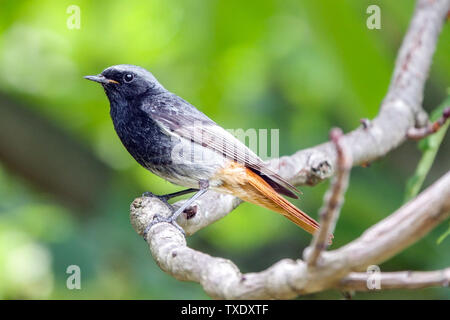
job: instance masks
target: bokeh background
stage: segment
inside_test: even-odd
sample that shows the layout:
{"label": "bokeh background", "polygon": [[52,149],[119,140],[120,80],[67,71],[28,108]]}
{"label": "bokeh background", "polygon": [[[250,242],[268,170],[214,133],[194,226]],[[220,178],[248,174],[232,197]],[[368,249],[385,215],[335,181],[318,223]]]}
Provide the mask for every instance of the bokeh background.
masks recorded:
{"label": "bokeh background", "polygon": [[[192,299],[207,298],[199,285],[175,280],[161,271],[152,258],[144,241],[135,233],[129,222],[129,204],[143,192],[166,193],[181,189],[156,177],[140,167],[123,148],[113,129],[107,99],[99,86],[83,79],[83,75],[96,74],[111,65],[123,63],[140,65],[152,71],[164,86],[191,102],[225,128],[280,128],[280,153],[284,155],[326,141],[330,127],[338,126],[348,131],[358,127],[360,117],[374,117],[387,90],[396,55],[414,8],[414,1],[329,1],[269,0],[247,1],[232,0],[70,1],[1,1],[0,13],[0,298],[79,299]],[[232,214],[187,239],[191,246],[211,254],[234,260],[243,272],[262,270],[282,258],[298,258],[311,237],[280,216],[250,204],[243,204]],[[355,167],[335,236],[334,249],[357,237],[368,227],[384,218],[403,203],[406,182],[413,173],[422,154],[415,143],[409,142],[367,168]],[[381,270],[432,270],[450,266],[450,237],[438,244],[437,239],[449,228],[446,221],[422,240],[381,266]],[[447,97],[450,74],[450,28],[447,23],[442,33],[427,84],[424,105],[429,112],[434,109]],[[421,290],[360,293],[354,299],[409,298],[450,299],[449,289],[432,288]],[[328,181],[314,187],[301,187],[304,195],[296,204],[316,218]],[[429,185],[449,169],[450,143],[448,133],[423,186]],[[381,30],[368,30],[366,9],[372,3],[381,7]],[[81,290],[68,290],[66,269],[70,264],[81,267]],[[67,7],[77,4],[81,10],[81,28],[67,29]],[[302,299],[339,299],[343,296],[335,290],[299,298]]]}

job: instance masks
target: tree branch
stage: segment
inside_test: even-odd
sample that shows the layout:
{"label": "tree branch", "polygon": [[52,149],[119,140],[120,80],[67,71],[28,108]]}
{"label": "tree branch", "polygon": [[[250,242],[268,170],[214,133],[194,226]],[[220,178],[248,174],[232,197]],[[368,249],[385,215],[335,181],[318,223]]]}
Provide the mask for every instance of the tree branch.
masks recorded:
{"label": "tree branch", "polygon": [[[313,268],[309,268],[302,260],[283,259],[264,271],[257,273],[241,274],[237,266],[227,259],[214,257],[187,247],[185,238],[177,228],[167,222],[153,225],[146,236],[151,253],[161,269],[179,280],[199,282],[210,297],[225,299],[251,299],[292,298],[300,294],[316,292],[331,288],[340,288],[342,279],[352,271],[364,270],[367,266],[385,261],[419,239],[450,215],[450,171],[417,197],[367,231],[359,238],[337,250],[322,253],[321,263]],[[142,235],[146,227],[156,214],[167,216],[172,212],[157,198],[145,197],[136,199],[132,204],[130,216],[132,224],[138,234]]]}
{"label": "tree branch", "polygon": [[354,261],[350,263],[352,270],[363,270],[370,265],[380,263],[388,259],[413,243],[419,238],[425,235],[435,226],[449,216],[450,206],[450,170],[430,187],[421,193],[415,198],[404,205],[394,213],[383,220],[383,223],[378,223],[367,230],[356,240],[336,250],[335,253],[341,255],[350,255],[354,257]]}
{"label": "tree branch", "polygon": [[414,127],[409,129],[407,133],[407,136],[409,139],[418,140],[422,139],[432,134],[437,132],[446,122],[450,116],[450,107],[446,107],[443,111],[442,115],[439,119],[434,122],[427,125],[421,128],[416,128]]}
{"label": "tree branch", "polygon": [[331,183],[329,191],[325,195],[323,208],[319,211],[320,223],[320,228],[314,237],[312,245],[312,250],[310,255],[308,258],[308,266],[314,266],[319,258],[322,251],[326,249],[329,243],[331,243],[332,236],[344,199],[344,195],[348,185],[352,160],[348,151],[348,149],[342,141],[342,130],[336,128],[331,130],[330,135],[330,139],[335,145],[338,157],[337,164],[337,171],[335,177]]}
{"label": "tree branch", "polygon": [[[450,171],[414,199],[410,201],[391,215],[363,233],[359,238],[339,249],[322,253],[320,261],[309,266],[301,260],[281,260],[265,271],[243,275],[231,261],[221,258],[215,258],[187,247],[185,238],[177,228],[167,223],[159,223],[152,226],[148,233],[147,240],[152,254],[161,269],[180,280],[199,282],[210,296],[215,298],[238,299],[292,298],[299,294],[316,292],[330,288],[345,288],[351,284],[356,288],[361,288],[362,275],[354,272],[363,271],[370,265],[380,263],[388,259],[422,237],[450,215]],[[365,121],[361,127],[343,136],[342,141],[348,148],[354,165],[365,163],[379,158],[405,141],[409,128],[426,126],[427,118],[421,107],[424,86],[440,30],[450,7],[450,0],[419,0],[407,33],[399,52],[389,90],[381,106],[378,116],[370,122]],[[272,161],[271,166],[292,183],[313,185],[334,174],[337,156],[333,143],[328,142],[312,148],[299,151],[291,156]],[[181,215],[177,222],[190,234],[221,218],[236,207],[241,201],[229,195],[220,195],[211,191],[198,200],[189,211],[189,215]],[[166,206],[156,198],[145,197],[136,199],[132,204],[130,213],[131,223],[140,236],[156,214],[166,216],[171,214]],[[448,280],[439,281],[435,277],[426,282],[424,272],[409,278],[410,285],[448,285]],[[381,275],[386,288],[394,287],[401,276],[390,273]],[[312,249],[308,248],[303,254],[306,262]],[[444,274],[448,278],[448,270]]]}

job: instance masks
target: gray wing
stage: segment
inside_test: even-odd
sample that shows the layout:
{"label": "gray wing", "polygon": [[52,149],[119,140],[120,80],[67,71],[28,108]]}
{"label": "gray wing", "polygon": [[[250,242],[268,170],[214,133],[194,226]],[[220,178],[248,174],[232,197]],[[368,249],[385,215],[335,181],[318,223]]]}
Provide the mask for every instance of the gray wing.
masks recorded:
{"label": "gray wing", "polygon": [[294,198],[298,198],[295,193],[300,193],[296,188],[276,173],[269,169],[263,161],[251,150],[229,132],[218,125],[204,114],[184,100],[175,95],[171,95],[158,101],[154,100],[152,104],[143,105],[142,109],[165,131],[169,134],[176,134],[197,144],[213,150],[226,158],[244,165],[259,175],[278,192],[287,196]]}

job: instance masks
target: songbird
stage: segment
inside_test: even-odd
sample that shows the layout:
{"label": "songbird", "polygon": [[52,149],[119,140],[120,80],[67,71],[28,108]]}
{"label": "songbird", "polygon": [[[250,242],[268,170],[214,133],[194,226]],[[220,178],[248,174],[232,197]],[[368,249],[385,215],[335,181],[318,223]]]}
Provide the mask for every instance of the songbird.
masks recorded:
{"label": "songbird", "polygon": [[264,207],[281,214],[311,234],[315,233],[319,227],[318,223],[287,200],[282,195],[297,198],[298,190],[292,185],[272,170],[253,152],[235,137],[189,103],[173,93],[165,89],[149,71],[137,66],[124,64],[108,67],[99,75],[84,77],[102,85],[110,103],[110,113],[115,130],[124,146],[137,162],[148,170],[172,183],[189,188],[189,189],[163,196],[163,200],[193,192],[197,192],[167,219],[159,217],[149,226],[162,221],[171,223],[181,229],[176,223],[177,217],[197,199],[209,189],[223,193],[231,194],[245,201]]}

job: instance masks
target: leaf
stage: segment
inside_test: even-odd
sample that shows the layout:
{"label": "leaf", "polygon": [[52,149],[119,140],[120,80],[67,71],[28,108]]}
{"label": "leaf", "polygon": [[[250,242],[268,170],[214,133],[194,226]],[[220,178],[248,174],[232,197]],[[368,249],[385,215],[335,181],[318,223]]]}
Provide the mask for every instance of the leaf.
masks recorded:
{"label": "leaf", "polygon": [[[447,123],[435,133],[421,140],[418,146],[422,153],[422,157],[419,162],[414,174],[409,178],[406,184],[406,188],[404,202],[406,202],[413,198],[418,194],[429,171],[433,163],[442,141],[449,126],[450,121],[447,121]],[[450,105],[450,96],[448,96],[440,106],[434,110],[430,118],[430,120],[434,122],[442,115],[444,108]]]}
{"label": "leaf", "polygon": [[438,245],[442,243],[446,237],[448,237],[450,234],[450,225],[449,223],[449,227],[446,232],[445,232],[437,239],[437,243]]}

